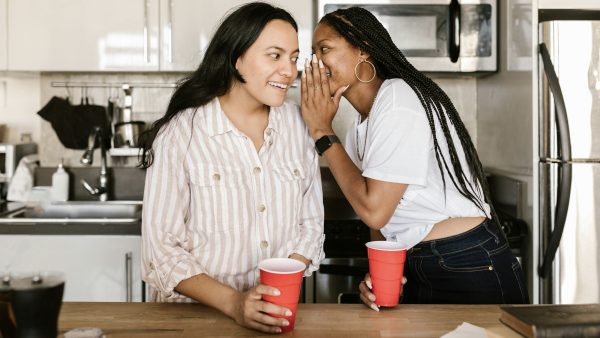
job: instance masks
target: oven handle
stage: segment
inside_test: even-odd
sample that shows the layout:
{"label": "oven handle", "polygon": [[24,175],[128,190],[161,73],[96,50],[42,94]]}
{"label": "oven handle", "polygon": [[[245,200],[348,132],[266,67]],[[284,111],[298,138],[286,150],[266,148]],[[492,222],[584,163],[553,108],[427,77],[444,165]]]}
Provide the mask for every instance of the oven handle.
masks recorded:
{"label": "oven handle", "polygon": [[460,37],[461,15],[461,6],[458,0],[452,0],[449,6],[448,44],[448,51],[450,59],[452,63],[456,63],[458,60],[460,52]]}

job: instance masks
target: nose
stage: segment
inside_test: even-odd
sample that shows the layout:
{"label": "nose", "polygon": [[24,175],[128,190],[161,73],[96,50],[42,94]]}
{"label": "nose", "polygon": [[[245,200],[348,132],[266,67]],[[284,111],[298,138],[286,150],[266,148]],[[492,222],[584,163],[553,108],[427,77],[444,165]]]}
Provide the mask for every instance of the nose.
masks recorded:
{"label": "nose", "polygon": [[281,75],[286,77],[287,78],[291,77],[294,71],[295,69],[296,71],[296,63],[294,62],[283,62],[280,68],[280,73]]}

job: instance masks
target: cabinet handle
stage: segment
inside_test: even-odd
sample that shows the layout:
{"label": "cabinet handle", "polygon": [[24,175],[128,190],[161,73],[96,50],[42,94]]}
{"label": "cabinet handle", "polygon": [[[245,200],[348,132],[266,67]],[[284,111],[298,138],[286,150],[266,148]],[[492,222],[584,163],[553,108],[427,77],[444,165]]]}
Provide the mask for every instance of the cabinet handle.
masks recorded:
{"label": "cabinet handle", "polygon": [[126,301],[128,302],[132,302],[132,252],[127,252],[125,255],[125,259],[126,281]]}
{"label": "cabinet handle", "polygon": [[150,38],[149,31],[149,25],[148,10],[149,4],[148,0],[144,0],[144,19],[143,40],[143,48],[144,58],[148,64],[149,62],[150,64],[150,58],[149,47],[150,43],[149,38]]}
{"label": "cabinet handle", "polygon": [[168,14],[167,28],[168,32],[167,37],[168,41],[167,56],[168,63],[173,63],[173,31],[172,10],[173,2],[174,1],[170,0],[168,1],[167,16]]}

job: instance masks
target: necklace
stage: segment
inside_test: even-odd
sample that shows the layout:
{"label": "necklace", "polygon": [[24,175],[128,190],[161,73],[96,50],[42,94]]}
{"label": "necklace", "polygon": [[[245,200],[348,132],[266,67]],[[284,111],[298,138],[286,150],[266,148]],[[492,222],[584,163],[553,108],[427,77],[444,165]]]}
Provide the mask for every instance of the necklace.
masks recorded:
{"label": "necklace", "polygon": [[[365,153],[367,140],[369,128],[369,124],[371,111],[369,111],[369,113],[366,118],[366,128],[365,135],[362,152],[362,157],[359,150],[359,138],[358,125],[360,124],[361,116],[359,113],[358,118],[358,122],[356,130],[356,153],[358,158],[362,163]],[[372,106],[371,109],[372,110],[377,97],[377,95],[376,95],[373,100]]]}

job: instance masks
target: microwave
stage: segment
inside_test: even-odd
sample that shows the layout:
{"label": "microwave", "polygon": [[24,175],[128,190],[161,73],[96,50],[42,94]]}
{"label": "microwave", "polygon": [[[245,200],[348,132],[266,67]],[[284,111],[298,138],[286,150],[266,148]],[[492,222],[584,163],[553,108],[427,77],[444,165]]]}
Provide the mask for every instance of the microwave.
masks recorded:
{"label": "microwave", "polygon": [[6,144],[0,143],[0,183],[9,182],[21,158],[28,155],[37,153],[37,143]]}
{"label": "microwave", "polygon": [[324,15],[338,9],[355,6],[364,8],[373,13],[388,31],[393,41],[415,68],[423,72],[460,73],[481,73],[497,71],[498,63],[497,0],[331,0],[318,0],[318,20]]}

